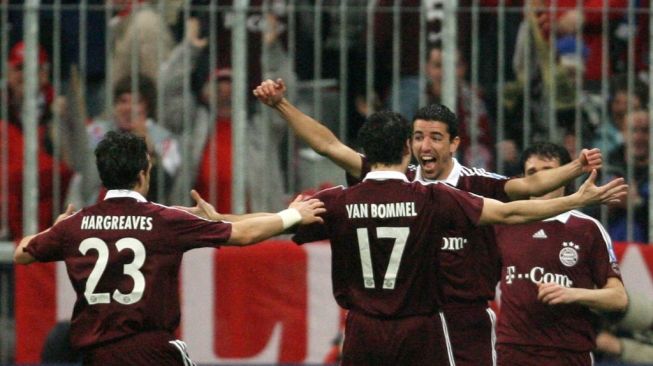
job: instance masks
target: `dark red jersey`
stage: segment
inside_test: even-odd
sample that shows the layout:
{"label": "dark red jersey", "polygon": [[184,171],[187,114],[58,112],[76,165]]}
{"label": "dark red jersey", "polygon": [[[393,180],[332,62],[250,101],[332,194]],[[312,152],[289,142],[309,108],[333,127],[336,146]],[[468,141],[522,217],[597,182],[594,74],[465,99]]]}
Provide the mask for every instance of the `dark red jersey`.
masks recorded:
{"label": "dark red jersey", "polygon": [[579,305],[549,305],[537,300],[538,282],[553,282],[565,287],[594,289],[604,287],[609,277],[620,277],[618,266],[608,234],[598,221],[577,211],[571,211],[547,220],[521,225],[495,225],[497,241],[503,258],[503,268],[501,282],[501,309],[498,327],[498,343],[545,346],[582,352],[593,350],[595,335],[591,322],[593,315],[589,308]]}
{"label": "dark red jersey", "polygon": [[441,299],[439,293],[442,274],[439,270],[438,255],[442,246],[462,242],[462,235],[476,225],[482,210],[483,200],[479,197],[443,184],[410,183],[403,173],[374,171],[368,174],[363,182],[350,188],[338,187],[320,192],[315,196],[325,203],[327,211],[324,215],[325,223],[298,228],[294,241],[301,243],[330,239],[332,252],[332,276],[334,296],[339,305],[346,309],[357,310],[372,316],[387,317],[397,317],[431,313],[438,308]]}
{"label": "dark red jersey", "polygon": [[[493,231],[491,226],[481,226],[471,228],[461,235],[462,243],[442,246],[439,258],[440,269],[446,280],[443,284],[443,292],[446,303],[472,302],[481,302],[494,299],[496,286],[498,282],[501,269],[499,255]],[[510,201],[505,191],[506,177],[477,168],[469,168],[461,165],[457,160],[453,158],[453,168],[447,179],[443,181],[461,190],[505,202]],[[421,170],[419,166],[411,165],[406,173],[407,178],[411,181],[431,182],[421,176]],[[366,158],[362,155],[362,175],[366,174],[371,169]],[[348,182],[351,186],[357,183],[356,177],[347,176]]]}
{"label": "dark red jersey", "polygon": [[216,246],[227,241],[231,234],[231,224],[205,220],[184,211],[146,201],[141,195],[133,191],[113,190],[108,192],[104,201],[80,211],[55,225],[48,231],[35,237],[24,250],[41,262],[64,261],[77,297],[71,322],[71,343],[76,348],[91,346],[140,332],[159,330],[173,332],[178,326],[180,318],[178,287],[178,273],[183,253],[192,248]]}

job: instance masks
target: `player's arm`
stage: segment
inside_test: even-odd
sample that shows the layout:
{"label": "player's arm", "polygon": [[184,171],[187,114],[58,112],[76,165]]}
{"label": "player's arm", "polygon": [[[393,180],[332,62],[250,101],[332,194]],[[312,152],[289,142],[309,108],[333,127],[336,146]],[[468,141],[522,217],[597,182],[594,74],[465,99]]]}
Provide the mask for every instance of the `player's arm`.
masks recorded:
{"label": "player's arm", "polygon": [[615,277],[609,277],[604,288],[596,289],[574,288],[567,288],[554,283],[542,283],[538,284],[538,299],[543,302],[550,305],[565,304],[570,304],[574,303],[586,306],[599,311],[624,311],[628,303],[628,296],[621,280]]}
{"label": "player's arm", "polygon": [[602,158],[601,151],[597,148],[589,150],[584,148],[580,153],[578,158],[560,167],[540,171],[535,174],[525,177],[512,179],[506,182],[504,189],[511,200],[523,199],[527,199],[533,196],[541,196],[558,188],[566,185],[582,174],[591,172],[593,169],[597,170],[601,168],[602,164]]}
{"label": "player's arm", "polygon": [[276,82],[268,79],[261,83],[253,92],[256,97],[263,103],[276,110],[283,119],[286,120],[289,126],[297,136],[311,147],[317,153],[326,157],[355,177],[360,177],[362,168],[362,161],[360,155],[354,150],[340,141],[328,128],[316,120],[305,114],[291,103],[284,96],[286,87],[282,79],[277,79]]}
{"label": "player's arm", "polygon": [[226,245],[243,246],[256,243],[280,234],[287,229],[297,224],[303,224],[320,223],[324,221],[319,215],[325,212],[324,203],[317,199],[311,199],[304,201],[299,197],[290,204],[289,208],[281,211],[275,214],[253,217],[241,220],[232,224],[231,235]]}
{"label": "player's arm", "polygon": [[177,208],[209,220],[216,221],[224,221],[235,222],[251,218],[275,215],[272,213],[263,212],[244,214],[228,214],[220,213],[215,210],[214,206],[204,200],[196,190],[191,190],[191,196],[196,203],[196,205],[192,207],[180,206],[174,206]]}
{"label": "player's arm", "polygon": [[[19,264],[26,265],[34,262],[37,260],[33,256],[24,250],[29,244],[33,238],[37,236],[50,230],[49,228],[36,234],[26,236],[20,240],[19,244],[16,248],[14,254],[14,263]],[[57,224],[57,223],[73,214],[74,208],[72,204],[68,204],[66,211],[58,216],[53,226]]]}
{"label": "player's arm", "polygon": [[593,169],[591,174],[578,191],[571,195],[547,200],[523,200],[506,203],[484,197],[484,204],[478,224],[516,224],[530,222],[551,217],[567,211],[595,204],[610,203],[616,202],[627,194],[628,187],[622,178],[617,178],[602,186],[595,186],[597,172]]}

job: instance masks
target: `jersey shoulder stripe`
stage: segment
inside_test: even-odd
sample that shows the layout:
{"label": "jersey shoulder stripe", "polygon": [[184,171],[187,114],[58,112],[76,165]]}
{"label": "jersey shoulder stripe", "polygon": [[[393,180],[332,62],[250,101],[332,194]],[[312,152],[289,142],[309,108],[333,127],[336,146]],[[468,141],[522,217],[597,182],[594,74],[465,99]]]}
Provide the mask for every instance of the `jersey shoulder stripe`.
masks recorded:
{"label": "jersey shoulder stripe", "polygon": [[611,263],[616,263],[617,261],[616,255],[615,255],[613,246],[612,241],[607,231],[599,221],[593,217],[581,212],[576,210],[573,210],[569,213],[573,216],[587,220],[593,223],[598,229],[605,243],[610,259]]}
{"label": "jersey shoulder stripe", "polygon": [[461,176],[480,176],[500,180],[504,180],[509,178],[494,172],[489,172],[482,168],[478,168],[474,167],[470,168],[465,166],[461,166]]}

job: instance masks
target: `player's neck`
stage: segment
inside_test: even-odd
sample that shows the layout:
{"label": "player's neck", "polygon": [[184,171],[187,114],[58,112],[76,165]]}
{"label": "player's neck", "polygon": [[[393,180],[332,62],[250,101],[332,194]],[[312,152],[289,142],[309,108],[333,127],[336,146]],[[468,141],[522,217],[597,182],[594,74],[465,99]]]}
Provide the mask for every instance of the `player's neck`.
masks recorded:
{"label": "player's neck", "polygon": [[380,163],[372,164],[370,168],[372,172],[373,171],[395,171],[403,173],[405,173],[408,167],[408,165],[410,161],[409,157],[408,159],[403,159],[401,163],[397,164],[388,164]]}

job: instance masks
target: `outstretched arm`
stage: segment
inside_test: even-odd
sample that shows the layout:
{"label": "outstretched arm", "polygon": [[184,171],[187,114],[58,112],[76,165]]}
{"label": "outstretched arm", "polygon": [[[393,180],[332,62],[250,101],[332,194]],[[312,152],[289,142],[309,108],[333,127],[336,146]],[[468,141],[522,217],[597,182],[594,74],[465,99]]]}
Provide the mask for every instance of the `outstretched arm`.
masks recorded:
{"label": "outstretched arm", "polygon": [[595,186],[597,171],[593,170],[589,177],[576,193],[571,195],[547,200],[523,200],[506,203],[484,197],[484,204],[480,219],[478,224],[516,224],[530,222],[551,217],[567,211],[595,204],[610,203],[616,202],[627,194],[628,187],[622,178],[617,178],[602,186]]}
{"label": "outstretched arm", "polygon": [[242,220],[256,217],[269,216],[274,215],[273,213],[261,212],[246,214],[226,214],[220,213],[215,210],[214,206],[204,200],[196,190],[191,190],[191,197],[196,203],[194,207],[174,206],[177,208],[206,219],[214,221],[220,221],[237,222]]}
{"label": "outstretched arm", "polygon": [[231,236],[225,245],[243,246],[257,243],[261,241],[280,234],[287,229],[297,224],[303,224],[322,223],[323,219],[319,215],[325,212],[324,203],[317,199],[311,199],[304,201],[299,197],[290,204],[289,208],[281,211],[275,214],[249,218],[241,220],[232,224]]}
{"label": "outstretched arm", "polygon": [[261,83],[252,93],[263,103],[275,109],[279,114],[288,124],[297,136],[311,147],[317,153],[326,157],[355,177],[361,177],[362,161],[358,153],[343,143],[326,127],[316,120],[305,114],[286,99],[284,95],[286,88],[282,78],[275,81],[268,79]]}
{"label": "outstretched arm", "polygon": [[584,173],[589,173],[594,169],[599,170],[602,165],[602,158],[601,151],[597,148],[589,150],[584,148],[580,153],[578,158],[558,168],[543,170],[535,174],[522,178],[511,179],[505,185],[505,191],[511,200],[526,199],[535,196],[541,196],[567,184]]}
{"label": "outstretched arm", "polygon": [[570,304],[575,303],[586,306],[599,311],[624,311],[628,303],[628,298],[622,281],[615,277],[610,277],[604,287],[600,289],[572,288],[563,287],[555,283],[542,283],[538,284],[538,299],[543,302],[550,305],[565,304]]}

